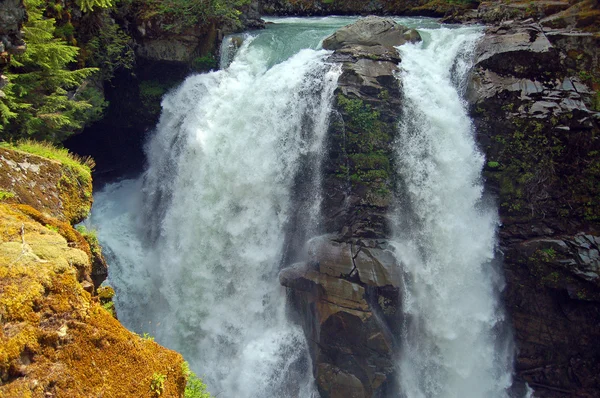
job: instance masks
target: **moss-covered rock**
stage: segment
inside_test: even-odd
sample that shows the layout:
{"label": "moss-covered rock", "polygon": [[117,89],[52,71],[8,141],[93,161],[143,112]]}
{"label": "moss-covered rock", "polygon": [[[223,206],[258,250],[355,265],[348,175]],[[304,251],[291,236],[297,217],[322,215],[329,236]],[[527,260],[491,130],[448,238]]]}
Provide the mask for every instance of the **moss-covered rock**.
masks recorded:
{"label": "moss-covered rock", "polygon": [[12,201],[27,204],[51,216],[70,223],[77,223],[86,218],[92,206],[92,180],[90,167],[79,163],[77,159],[68,157],[66,150],[51,149],[50,145],[25,142],[11,146],[0,147],[0,190],[13,194]]}
{"label": "moss-covered rock", "polygon": [[161,397],[182,397],[187,378],[183,370],[181,356],[127,330],[114,318],[107,305],[110,301],[110,288],[100,289],[98,297],[91,296],[95,289],[90,276],[101,255],[99,248],[71,225],[86,215],[92,203],[90,170],[71,157],[61,158],[65,154],[44,146],[36,152],[57,158],[51,159],[14,149],[0,148],[0,191],[6,193],[0,201],[0,397],[89,397],[93,396],[130,397],[157,397],[156,389],[152,389],[155,374],[161,377]]}
{"label": "moss-covered rock", "polygon": [[80,269],[91,269],[89,257],[82,249],[74,247],[49,224],[45,226],[32,216],[36,210],[7,204],[0,204],[0,223],[2,227],[0,238],[0,314],[2,325],[0,329],[0,395],[8,397],[44,397],[48,396],[79,397],[106,395],[117,397],[152,397],[151,384],[154,373],[166,375],[162,397],[181,397],[186,381],[181,369],[183,360],[179,354],[165,349],[128,331],[84,290],[80,282]]}

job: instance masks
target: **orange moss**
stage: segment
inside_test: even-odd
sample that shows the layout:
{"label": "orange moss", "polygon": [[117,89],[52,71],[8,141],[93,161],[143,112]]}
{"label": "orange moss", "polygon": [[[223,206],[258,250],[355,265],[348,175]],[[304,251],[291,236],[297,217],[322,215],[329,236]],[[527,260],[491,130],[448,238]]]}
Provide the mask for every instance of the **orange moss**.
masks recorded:
{"label": "orange moss", "polygon": [[78,281],[78,268],[90,268],[90,256],[79,248],[87,244],[80,235],[65,223],[44,215],[28,206],[0,204],[0,317],[2,324],[0,333],[0,397],[90,397],[94,396],[117,397],[153,397],[150,387],[153,374],[158,373],[166,375],[162,397],[181,397],[185,386],[185,377],[181,367],[183,360],[180,355],[128,331],[99,304],[94,302]]}

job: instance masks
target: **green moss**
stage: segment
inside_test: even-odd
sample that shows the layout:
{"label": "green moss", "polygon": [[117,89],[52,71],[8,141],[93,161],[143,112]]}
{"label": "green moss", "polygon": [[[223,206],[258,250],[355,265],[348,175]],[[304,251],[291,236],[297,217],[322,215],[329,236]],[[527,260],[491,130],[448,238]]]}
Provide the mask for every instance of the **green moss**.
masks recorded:
{"label": "green moss", "polygon": [[[355,186],[360,185],[367,186],[373,193],[384,194],[389,193],[390,173],[392,167],[390,163],[391,153],[390,145],[391,137],[386,130],[389,126],[382,122],[380,112],[360,99],[347,97],[339,93],[337,97],[337,103],[344,116],[345,125],[339,126],[345,130],[345,151],[349,164],[340,166],[336,175],[340,178],[347,178]],[[379,96],[390,95],[385,90]]]}
{"label": "green moss", "polygon": [[[85,239],[88,243],[91,251],[94,256],[98,257],[102,257],[102,249],[97,237],[97,232],[94,230],[89,230],[83,225],[79,225],[75,228]],[[113,293],[114,295],[114,290]]]}
{"label": "green moss", "polygon": [[59,228],[56,226],[48,224],[46,224],[46,228],[47,228],[57,233],[59,233]]}
{"label": "green moss", "polygon": [[549,259],[553,259],[556,257],[556,253],[554,249],[552,248],[547,248],[545,249],[541,249],[541,252]]}
{"label": "green moss", "polygon": [[71,153],[67,149],[57,147],[48,142],[27,140],[22,140],[15,143],[1,142],[0,147],[2,147],[29,153],[58,161],[69,168],[74,171],[78,179],[85,183],[91,182],[91,173],[95,163],[91,157],[83,158]]}
{"label": "green moss", "polygon": [[365,104],[361,99],[351,99],[341,94],[337,97],[338,103],[342,108],[350,117],[350,128],[352,128],[367,131],[377,128],[378,120],[381,114],[377,111],[372,109],[371,105]]}
{"label": "green moss", "polygon": [[192,60],[191,65],[192,69],[196,71],[207,71],[218,68],[218,62],[214,55],[209,54],[201,57],[197,57]]}
{"label": "green moss", "polygon": [[15,197],[15,194],[11,192],[0,190],[0,201],[1,201],[13,198]]}
{"label": "green moss", "polygon": [[161,104],[162,98],[176,83],[172,81],[144,80],[139,83],[139,95],[143,108],[144,113],[152,115],[159,115],[161,111]]}

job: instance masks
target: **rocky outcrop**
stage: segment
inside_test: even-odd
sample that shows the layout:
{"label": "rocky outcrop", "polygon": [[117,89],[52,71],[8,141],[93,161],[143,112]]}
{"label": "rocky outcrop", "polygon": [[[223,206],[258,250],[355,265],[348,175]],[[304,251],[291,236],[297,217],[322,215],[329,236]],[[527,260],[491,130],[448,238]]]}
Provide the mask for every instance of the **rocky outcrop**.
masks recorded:
{"label": "rocky outcrop", "polygon": [[518,379],[528,382],[540,397],[600,396],[600,351],[595,343],[600,336],[600,286],[598,278],[598,238],[600,234],[600,160],[598,82],[598,37],[592,34],[547,28],[536,23],[522,24],[508,23],[488,29],[478,49],[469,95],[480,144],[486,153],[488,162],[485,171],[489,189],[497,195],[501,215],[500,244],[505,256],[506,291],[505,302],[514,324],[518,351],[516,370]]}
{"label": "rocky outcrop", "polygon": [[395,135],[400,93],[396,77],[399,55],[394,46],[421,39],[417,33],[400,26],[388,19],[369,17],[343,28],[323,42],[325,48],[335,49],[330,61],[341,64],[343,72],[338,82],[333,117],[328,135],[323,176],[325,235],[310,240],[301,261],[281,271],[280,282],[290,289],[290,299],[298,313],[309,342],[315,378],[322,397],[378,397],[393,394],[396,388],[394,357],[397,347],[394,337],[399,305],[399,269],[388,243],[389,229],[386,217],[391,200],[392,183],[391,146]]}
{"label": "rocky outcrop", "polygon": [[6,94],[2,90],[8,83],[8,78],[2,74],[3,69],[9,64],[11,55],[18,54],[22,54],[25,50],[26,46],[22,38],[21,26],[25,19],[25,8],[22,0],[7,0],[0,2],[0,99]]}
{"label": "rocky outcrop", "polygon": [[[104,308],[106,301],[92,295],[94,289],[90,277],[94,255],[86,239],[67,222],[71,217],[61,213],[61,204],[80,200],[69,196],[75,191],[61,189],[55,185],[66,165],[55,161],[9,149],[1,149],[0,176],[9,176],[0,181],[0,337],[0,397],[39,397],[62,396],[87,397],[104,395],[114,397],[150,397],[155,396],[182,397],[186,382],[186,376],[181,356],[127,330]],[[91,186],[83,186],[78,189],[88,194],[87,207],[91,206]]]}
{"label": "rocky outcrop", "polygon": [[92,182],[90,173],[60,162],[25,152],[0,147],[0,189],[11,193],[13,200],[20,203],[28,205],[62,221],[74,224],[82,221],[88,216],[92,203]]}
{"label": "rocky outcrop", "polygon": [[4,0],[0,5],[0,69],[9,62],[11,54],[20,54],[24,52],[26,47],[22,37],[21,27],[26,15],[25,8],[22,0]]}
{"label": "rocky outcrop", "polygon": [[173,15],[155,10],[156,6],[149,3],[141,2],[133,3],[133,8],[126,13],[131,17],[132,35],[136,42],[136,55],[141,58],[152,61],[183,63],[194,67],[193,63],[196,59],[213,55],[218,53],[218,47],[224,35],[246,29],[259,29],[264,27],[264,21],[260,18],[258,0],[253,0],[244,5],[241,10],[238,24],[224,23],[222,21],[202,20],[202,15],[198,15],[196,23],[188,24],[182,22],[182,18],[191,18],[186,14],[181,16]]}
{"label": "rocky outcrop", "polygon": [[388,0],[374,0],[370,1],[356,0],[260,0],[261,12],[266,15],[367,15],[371,14],[382,15],[417,15],[442,16],[473,8],[478,3],[472,2],[453,2],[434,0],[410,0],[406,1]]}

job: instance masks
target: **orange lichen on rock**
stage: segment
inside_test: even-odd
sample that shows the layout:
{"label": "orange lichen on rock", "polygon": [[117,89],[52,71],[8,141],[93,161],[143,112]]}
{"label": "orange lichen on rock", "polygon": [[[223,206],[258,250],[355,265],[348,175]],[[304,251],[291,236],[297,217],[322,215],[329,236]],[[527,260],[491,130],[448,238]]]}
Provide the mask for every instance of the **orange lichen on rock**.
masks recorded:
{"label": "orange lichen on rock", "polygon": [[29,207],[0,203],[0,397],[157,397],[151,387],[153,376],[157,374],[166,376],[161,397],[181,397],[185,387],[185,376],[182,370],[183,359],[180,355],[128,331],[85,291],[79,281],[80,269],[90,269],[90,256],[67,239],[50,224],[43,224],[50,218],[42,219]]}

